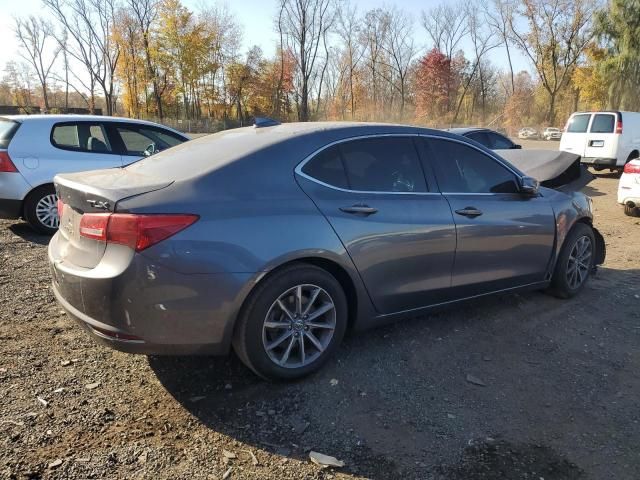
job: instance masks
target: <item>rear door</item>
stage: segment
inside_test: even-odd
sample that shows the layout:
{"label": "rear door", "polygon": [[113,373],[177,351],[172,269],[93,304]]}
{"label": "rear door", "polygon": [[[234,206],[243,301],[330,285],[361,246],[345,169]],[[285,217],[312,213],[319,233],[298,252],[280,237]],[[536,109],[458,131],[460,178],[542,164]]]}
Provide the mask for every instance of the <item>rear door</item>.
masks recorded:
{"label": "rear door", "polygon": [[560,146],[560,150],[570,152],[585,158],[585,151],[587,143],[587,134],[592,114],[590,113],[573,113],[567,124],[566,131],[562,136]]}
{"label": "rear door", "polygon": [[28,174],[32,184],[50,183],[53,177],[57,174],[118,167],[122,165],[120,153],[113,146],[108,136],[103,123],[96,121],[73,121],[69,122],[60,122],[53,125],[49,133],[49,140],[51,147],[46,149],[46,153],[38,159],[37,166]]}
{"label": "rear door", "polygon": [[583,157],[592,158],[617,158],[618,136],[615,132],[617,120],[617,113],[594,113],[591,121],[586,139],[584,153]]}
{"label": "rear door", "polygon": [[547,199],[541,196],[526,196],[519,193],[518,178],[514,172],[484,152],[470,145],[447,139],[429,139],[429,160],[434,166],[439,187],[451,208],[457,231],[457,246],[452,278],[453,293],[460,298],[543,281],[551,258],[555,236],[555,216]]}
{"label": "rear door", "polygon": [[326,148],[297,169],[299,183],[334,228],[359,272],[377,310],[385,314],[414,309],[445,300],[449,292],[455,248],[455,228],[448,203],[434,187],[433,176],[425,178],[418,155],[419,142],[408,136],[379,136],[352,140]]}

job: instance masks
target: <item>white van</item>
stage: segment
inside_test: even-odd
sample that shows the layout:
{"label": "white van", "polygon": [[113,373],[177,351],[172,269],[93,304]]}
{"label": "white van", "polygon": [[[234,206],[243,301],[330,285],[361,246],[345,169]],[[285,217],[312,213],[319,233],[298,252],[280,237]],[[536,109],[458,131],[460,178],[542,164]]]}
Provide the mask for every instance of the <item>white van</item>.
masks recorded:
{"label": "white van", "polygon": [[640,157],[640,113],[634,112],[577,112],[572,114],[569,119],[562,135],[559,150],[581,155],[581,163],[592,166],[597,171],[605,169],[621,171],[629,160]]}

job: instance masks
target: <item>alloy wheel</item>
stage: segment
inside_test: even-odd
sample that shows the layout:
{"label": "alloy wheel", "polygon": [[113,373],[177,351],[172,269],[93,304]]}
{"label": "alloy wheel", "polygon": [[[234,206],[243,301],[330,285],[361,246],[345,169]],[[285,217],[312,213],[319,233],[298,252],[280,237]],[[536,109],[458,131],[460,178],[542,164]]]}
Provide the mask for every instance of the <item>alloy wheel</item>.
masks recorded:
{"label": "alloy wheel", "polygon": [[289,289],[280,295],[270,308],[264,320],[262,334],[263,346],[270,360],[280,367],[289,368],[299,368],[310,364],[317,360],[330,344],[336,327],[336,308],[333,300],[326,290],[318,286],[310,284],[301,284]]}
{"label": "alloy wheel", "polygon": [[48,194],[40,199],[37,203],[35,209],[37,220],[44,226],[48,228],[57,229],[59,225],[59,219],[57,207],[57,196],[54,194]]}
{"label": "alloy wheel", "polygon": [[592,249],[592,240],[587,236],[580,236],[577,240],[571,250],[567,264],[566,276],[569,287],[574,290],[580,287],[586,279],[589,273],[591,267]]}

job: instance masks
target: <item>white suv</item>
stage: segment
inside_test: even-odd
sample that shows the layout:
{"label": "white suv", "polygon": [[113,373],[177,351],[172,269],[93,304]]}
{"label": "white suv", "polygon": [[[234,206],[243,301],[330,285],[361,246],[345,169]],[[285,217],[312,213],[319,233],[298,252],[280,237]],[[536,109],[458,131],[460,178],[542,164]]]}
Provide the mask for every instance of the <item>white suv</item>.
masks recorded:
{"label": "white suv", "polygon": [[185,135],[169,128],[145,121],[111,117],[75,115],[0,116],[0,218],[23,218],[38,232],[52,234],[58,228],[57,200],[52,182],[55,174],[124,166],[144,157],[189,140]]}

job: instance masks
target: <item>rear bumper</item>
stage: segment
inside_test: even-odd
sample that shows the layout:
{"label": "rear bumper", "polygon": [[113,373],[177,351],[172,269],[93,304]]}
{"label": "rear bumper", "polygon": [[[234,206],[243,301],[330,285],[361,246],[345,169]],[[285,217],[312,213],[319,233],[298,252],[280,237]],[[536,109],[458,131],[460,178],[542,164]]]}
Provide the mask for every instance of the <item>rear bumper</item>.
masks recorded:
{"label": "rear bumper", "polygon": [[616,167],[617,162],[617,158],[610,158],[588,157],[581,157],[581,163],[588,165],[608,167]]}
{"label": "rear bumper", "polygon": [[21,217],[22,213],[22,200],[6,199],[0,198],[0,219],[16,219]]}
{"label": "rear bumper", "polygon": [[142,255],[136,253],[124,269],[119,269],[113,262],[105,268],[99,266],[93,269],[81,270],[71,268],[56,258],[56,236],[49,245],[49,256],[53,280],[53,291],[58,301],[67,314],[86,329],[97,342],[124,352],[154,355],[222,355],[229,351],[235,319],[253,274],[180,274],[149,260]]}

